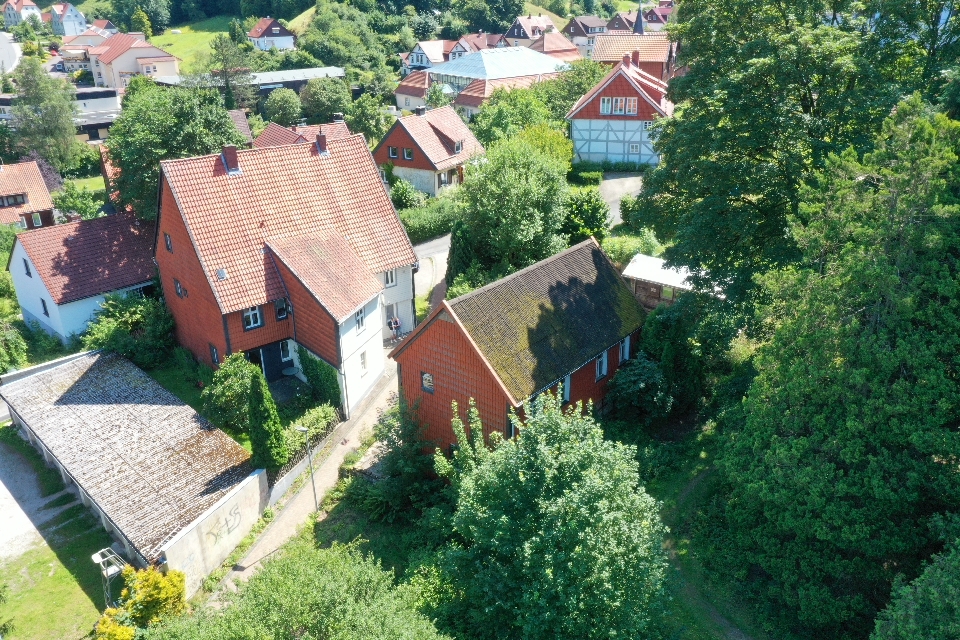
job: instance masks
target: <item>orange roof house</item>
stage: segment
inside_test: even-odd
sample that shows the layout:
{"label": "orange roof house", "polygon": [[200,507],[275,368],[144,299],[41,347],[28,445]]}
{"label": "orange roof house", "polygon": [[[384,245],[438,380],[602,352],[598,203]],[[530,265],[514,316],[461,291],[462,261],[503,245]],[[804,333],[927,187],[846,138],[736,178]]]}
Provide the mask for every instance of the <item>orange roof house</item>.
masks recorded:
{"label": "orange roof house", "polygon": [[54,218],[52,198],[47,188],[36,162],[31,161],[19,163],[0,164],[0,224],[10,225],[15,224],[25,229],[31,229],[54,225]]}
{"label": "orange roof house", "polygon": [[18,234],[7,267],[11,273],[18,300],[25,320],[37,320],[44,329],[65,341],[72,335],[82,333],[107,294],[140,289],[151,285],[155,272],[152,256],[155,232],[153,223],[138,220],[131,212],[46,227]]}
{"label": "orange roof house", "polygon": [[155,257],[167,305],[176,320],[177,339],[203,361],[215,367],[229,354],[243,351],[272,381],[286,375],[302,375],[299,347],[338,370],[343,407],[348,415],[384,374],[383,342],[388,317],[397,317],[408,331],[414,323],[412,268],[417,259],[361,134],[332,140],[319,133],[313,141],[240,150],[228,145],[220,154],[161,162],[159,213]]}
{"label": "orange roof house", "polygon": [[248,41],[261,50],[267,51],[273,48],[280,50],[291,49],[295,47],[296,36],[277,20],[269,17],[266,17],[259,20],[248,33]]}
{"label": "orange roof house", "polygon": [[546,33],[558,30],[549,17],[539,14],[535,16],[530,15],[517,17],[513,23],[508,29],[504,35],[509,45],[516,46],[528,46],[535,40],[539,38]]}
{"label": "orange roof house", "polygon": [[563,62],[571,62],[582,58],[577,47],[560,32],[552,32],[544,34],[541,38],[534,41],[528,48],[543,53]]}
{"label": "orange roof house", "polygon": [[672,115],[674,106],[667,98],[667,84],[645,72],[640,65],[640,53],[635,51],[632,55],[624,55],[621,61],[612,71],[573,106],[565,118],[571,122],[571,138],[574,144],[574,153],[579,160],[600,162],[605,161],[654,165],[659,162],[659,156],[653,147],[651,126],[654,120]]}
{"label": "orange roof house", "polygon": [[374,158],[378,165],[391,165],[393,175],[411,182],[416,188],[431,195],[435,195],[445,188],[459,184],[463,178],[463,165],[473,157],[485,153],[484,148],[452,107],[447,106],[437,109],[429,110],[419,106],[414,114],[397,119],[391,128],[373,151]]}
{"label": "orange roof house", "polygon": [[596,37],[592,56],[593,60],[614,66],[622,60],[623,56],[628,54],[632,56],[637,51],[640,68],[650,75],[665,81],[672,77],[675,54],[675,46],[670,41],[666,33],[647,33],[645,34],[601,34]]}
{"label": "orange roof house", "polygon": [[179,59],[165,51],[146,41],[144,35],[139,33],[118,33],[107,38],[97,45],[88,50],[91,69],[96,85],[117,88],[125,87],[135,75],[161,76],[173,76],[179,74]]}
{"label": "orange roof house", "polygon": [[398,108],[411,110],[421,106],[425,106],[425,99],[430,87],[430,77],[427,71],[423,70],[419,70],[411,72],[401,80],[394,92]]}
{"label": "orange roof house", "polygon": [[456,401],[463,412],[473,398],[482,419],[485,437],[496,431],[510,438],[515,434],[507,418],[510,410],[521,412],[530,400],[545,391],[559,393],[565,403],[592,402],[602,410],[608,381],[630,356],[645,314],[628,286],[592,237],[565,251],[461,297],[444,301],[389,355],[398,362],[400,390],[407,404],[418,408],[418,417],[426,427],[425,438],[446,450],[455,443],[451,425],[451,403]]}
{"label": "orange roof house", "polygon": [[352,136],[346,124],[341,118],[332,123],[319,125],[294,126],[287,129],[271,121],[253,142],[253,147],[258,148],[303,143],[316,139],[317,135],[323,133],[328,141]]}

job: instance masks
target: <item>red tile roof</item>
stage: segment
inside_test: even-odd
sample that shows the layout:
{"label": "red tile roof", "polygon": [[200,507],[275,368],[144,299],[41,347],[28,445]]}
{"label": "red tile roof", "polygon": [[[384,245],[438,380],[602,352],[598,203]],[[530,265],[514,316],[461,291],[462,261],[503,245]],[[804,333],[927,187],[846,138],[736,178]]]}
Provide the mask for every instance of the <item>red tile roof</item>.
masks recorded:
{"label": "red tile roof", "polygon": [[228,113],[236,127],[247,143],[252,143],[253,139],[252,133],[246,115],[242,110],[237,109],[235,110],[229,110]]}
{"label": "red tile roof", "polygon": [[474,80],[458,94],[453,103],[456,106],[471,107],[476,108],[483,104],[497,88],[511,89],[529,87],[537,82],[547,80],[557,76],[559,74],[542,74],[492,80]]}
{"label": "red tile roof", "polygon": [[347,137],[351,134],[345,122],[337,122],[326,124],[286,128],[271,122],[255,140],[252,145],[256,148],[296,144],[315,141],[317,134],[324,133],[328,141]]}
{"label": "red tile roof", "polygon": [[470,33],[461,37],[460,42],[463,42],[475,51],[497,47],[504,39],[503,34],[479,33]]}
{"label": "red tile roof", "polygon": [[429,74],[423,70],[418,70],[410,73],[400,82],[394,92],[395,96],[397,94],[415,97],[425,97],[429,89],[430,81]]}
{"label": "red tile roof", "polygon": [[540,15],[536,16],[529,15],[527,16],[520,16],[515,20],[515,24],[518,23],[523,29],[526,34],[527,38],[532,38],[539,37],[536,32],[544,33],[557,29],[549,17]]}
{"label": "red tile roof", "polygon": [[89,51],[90,55],[94,55],[99,56],[99,61],[105,64],[109,64],[131,49],[137,48],[150,49],[154,49],[161,52],[166,56],[172,57],[165,51],[131,34],[119,33],[109,37],[96,47]]}
{"label": "red tile roof", "polygon": [[[420,148],[435,170],[442,171],[461,165],[472,156],[484,153],[484,149],[468,127],[450,105],[427,111],[421,116],[416,114],[399,118],[374,151],[390,143],[391,135],[396,128],[403,128]],[[460,153],[455,153],[455,143],[462,140],[462,149]]]}
{"label": "red tile roof", "polygon": [[667,98],[667,84],[648,74],[638,67],[621,60],[607,76],[577,101],[565,118],[571,119],[616,77],[621,76],[627,79],[638,92],[639,97],[647,101],[662,116],[672,115],[674,106]]}
{"label": "red tile roof", "polygon": [[60,305],[148,282],[154,277],[153,248],[155,229],[153,222],[140,221],[131,213],[121,213],[112,216],[40,228],[19,234],[16,239],[23,247],[41,280],[56,304]]}
{"label": "red tile roof", "polygon": [[280,30],[275,34],[271,33],[270,35],[281,36],[293,36],[294,34],[287,29],[275,19],[267,17],[259,20],[253,28],[247,33],[248,37],[255,38],[260,38],[269,29],[276,27]]}
{"label": "red tile roof", "polygon": [[345,240],[337,233],[322,233],[267,239],[267,246],[305,286],[338,323],[342,322],[385,288],[378,278],[373,275]]}
{"label": "red tile roof", "polygon": [[551,32],[545,34],[540,38],[529,45],[529,49],[540,52],[565,62],[582,59],[577,47],[560,32]]}
{"label": "red tile roof", "polygon": [[35,161],[21,163],[5,164],[0,165],[0,196],[26,194],[26,200],[25,204],[4,207],[0,207],[0,224],[14,224],[20,222],[20,216],[53,209],[51,196]]}
{"label": "red tile roof", "polygon": [[[315,143],[275,146],[238,151],[240,174],[228,176],[220,154],[161,162],[161,175],[168,183],[194,243],[194,247],[223,314],[276,300],[285,295],[276,270],[267,262],[272,259],[264,253],[266,239],[335,232],[345,239],[371,274],[415,263],[415,254],[393,206],[362,134],[328,141],[328,154],[320,155]],[[226,278],[217,277],[218,270],[224,270]]]}
{"label": "red tile roof", "polygon": [[94,20],[92,24],[95,27],[101,29],[114,29],[116,28],[110,20],[104,20]]}
{"label": "red tile roof", "polygon": [[598,62],[615,63],[620,61],[624,55],[639,50],[641,61],[668,63],[671,55],[672,45],[666,33],[659,32],[640,34],[597,34],[594,48],[591,58]]}

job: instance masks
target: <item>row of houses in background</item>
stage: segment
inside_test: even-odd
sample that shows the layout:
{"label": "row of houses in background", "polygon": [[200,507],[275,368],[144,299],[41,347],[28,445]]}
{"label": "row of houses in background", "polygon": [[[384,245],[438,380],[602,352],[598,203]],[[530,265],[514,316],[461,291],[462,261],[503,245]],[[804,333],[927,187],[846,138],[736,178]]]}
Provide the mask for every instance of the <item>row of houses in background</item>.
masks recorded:
{"label": "row of houses in background", "polygon": [[31,0],[7,0],[3,6],[3,15],[6,28],[14,27],[28,20],[31,16],[35,16],[43,22],[48,23],[53,33],[60,36],[75,36],[86,30],[88,25],[85,16],[73,5],[69,3],[63,3],[53,4],[48,12],[41,12],[38,6]]}
{"label": "row of houses in background", "polygon": [[121,89],[127,86],[132,78],[138,75],[144,75],[152,77],[179,75],[179,59],[147,41],[145,35],[137,32],[112,34],[97,27],[91,27],[78,35],[65,38],[60,54],[66,71],[86,70],[91,72],[96,86]]}

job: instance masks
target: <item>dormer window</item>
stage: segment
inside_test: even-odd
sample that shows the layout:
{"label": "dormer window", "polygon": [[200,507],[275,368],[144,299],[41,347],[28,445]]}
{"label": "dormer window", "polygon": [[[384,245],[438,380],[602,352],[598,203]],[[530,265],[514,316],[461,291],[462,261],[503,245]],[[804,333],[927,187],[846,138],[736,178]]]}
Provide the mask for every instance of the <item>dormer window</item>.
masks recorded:
{"label": "dormer window", "polygon": [[275,34],[279,34],[279,28],[277,27],[273,27],[272,29],[272,33]]}
{"label": "dormer window", "polygon": [[1,197],[0,198],[0,206],[15,206],[24,204],[26,201],[26,194],[13,194]]}

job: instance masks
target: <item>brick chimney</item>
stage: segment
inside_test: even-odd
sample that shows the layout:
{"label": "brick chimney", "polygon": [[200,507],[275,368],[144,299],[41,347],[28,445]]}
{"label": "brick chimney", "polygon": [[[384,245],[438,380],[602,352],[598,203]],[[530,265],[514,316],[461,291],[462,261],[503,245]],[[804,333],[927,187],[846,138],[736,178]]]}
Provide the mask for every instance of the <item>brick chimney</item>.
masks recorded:
{"label": "brick chimney", "polygon": [[630,67],[631,63],[631,58],[630,54],[624,54],[622,58],[622,62],[624,67]]}
{"label": "brick chimney", "polygon": [[640,52],[637,50],[633,50],[631,58],[633,66],[639,67],[640,61]]}
{"label": "brick chimney", "polygon": [[425,116],[426,112],[426,107],[424,106],[419,106],[414,109],[416,115],[421,117]]}
{"label": "brick chimney", "polygon": [[228,174],[232,175],[240,172],[237,147],[234,145],[224,145],[222,149],[222,156],[223,162]]}
{"label": "brick chimney", "polygon": [[66,215],[66,219],[68,223],[78,222],[81,221],[81,217],[79,214],[75,213],[69,213],[67,214]]}
{"label": "brick chimney", "polygon": [[325,154],[329,153],[327,147],[327,138],[326,134],[322,133],[318,133],[316,137],[316,141],[317,149],[319,154]]}

